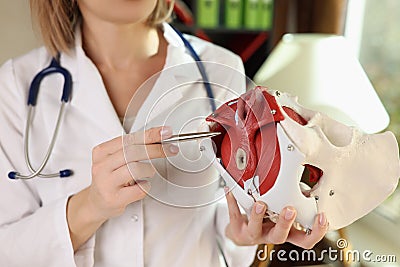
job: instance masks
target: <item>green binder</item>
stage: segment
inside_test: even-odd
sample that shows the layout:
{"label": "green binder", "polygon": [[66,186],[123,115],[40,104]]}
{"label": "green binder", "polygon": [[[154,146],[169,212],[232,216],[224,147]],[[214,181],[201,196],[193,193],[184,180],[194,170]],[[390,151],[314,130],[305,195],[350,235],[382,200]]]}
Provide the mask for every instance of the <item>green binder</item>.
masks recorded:
{"label": "green binder", "polygon": [[225,0],[225,26],[228,28],[235,29],[240,28],[242,27],[243,7],[243,0]]}
{"label": "green binder", "polygon": [[259,7],[260,1],[258,0],[244,0],[244,24],[245,28],[250,29],[258,29],[259,27],[259,17],[258,19],[259,13]]}
{"label": "green binder", "polygon": [[196,8],[197,8],[197,24],[199,27],[206,28],[215,28],[219,26],[219,9],[220,1],[218,0],[198,0]]}
{"label": "green binder", "polygon": [[272,29],[273,11],[273,0],[258,0],[260,1],[259,5],[260,5],[258,18],[259,20],[259,24],[258,28],[262,30],[270,30]]}

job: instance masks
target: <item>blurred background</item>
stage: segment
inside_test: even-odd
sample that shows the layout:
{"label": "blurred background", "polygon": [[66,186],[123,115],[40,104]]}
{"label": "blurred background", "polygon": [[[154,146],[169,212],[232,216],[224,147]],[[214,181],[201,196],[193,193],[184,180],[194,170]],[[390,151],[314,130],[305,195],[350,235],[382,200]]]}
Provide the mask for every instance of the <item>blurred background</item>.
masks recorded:
{"label": "blurred background", "polygon": [[20,0],[8,1],[2,0],[0,3],[0,20],[1,24],[0,29],[1,42],[0,47],[0,64],[4,63],[8,59],[20,55],[40,45],[40,36],[34,33],[31,21],[29,4],[29,0]]}

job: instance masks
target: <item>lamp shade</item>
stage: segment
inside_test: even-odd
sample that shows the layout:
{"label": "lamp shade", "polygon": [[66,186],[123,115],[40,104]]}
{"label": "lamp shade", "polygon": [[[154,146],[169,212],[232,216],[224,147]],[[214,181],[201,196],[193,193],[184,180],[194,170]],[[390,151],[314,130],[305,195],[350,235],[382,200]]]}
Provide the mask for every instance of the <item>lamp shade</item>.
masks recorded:
{"label": "lamp shade", "polygon": [[313,34],[286,34],[271,53],[254,77],[255,84],[266,86],[271,89],[283,91],[299,97],[299,103],[308,108],[325,113],[332,118],[349,126],[355,126],[367,133],[374,133],[385,129],[389,123],[389,116],[386,111],[358,60],[352,52],[349,45],[343,36],[311,33]]}

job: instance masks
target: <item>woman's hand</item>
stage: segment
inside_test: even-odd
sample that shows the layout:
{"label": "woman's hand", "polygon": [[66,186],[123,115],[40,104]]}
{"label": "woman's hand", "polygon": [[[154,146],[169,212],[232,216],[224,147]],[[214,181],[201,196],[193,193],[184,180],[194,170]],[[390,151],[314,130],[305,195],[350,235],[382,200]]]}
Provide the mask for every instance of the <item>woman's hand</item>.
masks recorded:
{"label": "woman's hand", "polygon": [[92,183],[89,188],[88,199],[96,212],[98,217],[105,220],[119,215],[123,213],[127,205],[138,200],[143,199],[150,188],[149,182],[141,179],[151,177],[156,173],[154,167],[149,163],[144,163],[139,161],[176,155],[178,152],[178,147],[172,144],[168,145],[154,144],[172,135],[172,130],[168,127],[151,128],[144,132],[138,132],[124,136],[123,140],[119,137],[97,146],[93,149],[92,164]]}
{"label": "woman's hand", "polygon": [[164,139],[168,138],[172,135],[172,131],[170,127],[158,127],[141,132],[132,133],[123,137],[119,137],[99,145],[94,148],[92,154],[92,182],[90,186],[69,199],[67,210],[67,217],[73,246],[75,250],[88,240],[101,225],[103,223],[110,218],[120,215],[125,211],[127,205],[144,198],[150,187],[150,182],[141,179],[151,177],[155,174],[155,170],[151,164],[140,161],[176,155],[178,152],[178,147],[172,144],[162,145],[157,143]]}
{"label": "woman's hand", "polygon": [[307,235],[304,231],[297,230],[292,226],[296,217],[296,210],[292,207],[287,207],[282,210],[276,224],[270,221],[264,223],[263,221],[265,213],[267,209],[267,205],[262,202],[256,202],[253,206],[249,220],[246,215],[241,214],[236,200],[230,191],[226,195],[229,211],[230,222],[226,229],[226,236],[239,245],[273,244],[281,244],[285,242],[289,242],[305,249],[311,249],[319,241],[324,237],[328,228],[328,223],[323,212],[317,216],[316,216],[311,233]]}

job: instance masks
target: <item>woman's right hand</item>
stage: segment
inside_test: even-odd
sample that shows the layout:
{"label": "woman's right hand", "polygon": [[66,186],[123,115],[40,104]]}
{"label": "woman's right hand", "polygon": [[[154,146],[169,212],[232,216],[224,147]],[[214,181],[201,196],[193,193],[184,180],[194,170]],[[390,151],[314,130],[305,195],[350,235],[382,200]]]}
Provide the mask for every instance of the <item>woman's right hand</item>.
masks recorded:
{"label": "woman's right hand", "polygon": [[141,179],[154,176],[155,170],[153,166],[149,163],[144,163],[139,161],[176,155],[178,152],[178,147],[172,144],[164,145],[158,144],[162,139],[169,138],[172,134],[171,128],[167,127],[156,127],[143,132],[138,132],[124,136],[123,138],[119,137],[99,145],[93,149],[92,160],[92,183],[89,188],[88,199],[100,218],[106,219],[117,216],[123,213],[127,205],[140,199],[144,198],[150,187],[149,182]]}
{"label": "woman's right hand", "polygon": [[71,197],[68,203],[67,214],[72,243],[75,250],[88,240],[101,225],[103,223],[110,218],[121,215],[129,204],[144,198],[150,187],[150,182],[141,179],[151,177],[155,174],[155,168],[149,163],[145,163],[140,161],[151,159],[177,155],[178,151],[178,147],[172,144],[163,145],[158,143],[162,140],[171,137],[172,131],[170,127],[157,127],[141,132],[137,132],[102,143],[94,148],[92,154],[92,182],[90,186],[77,194]]}

